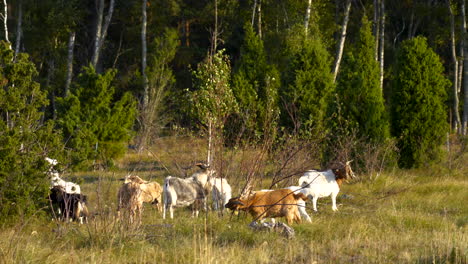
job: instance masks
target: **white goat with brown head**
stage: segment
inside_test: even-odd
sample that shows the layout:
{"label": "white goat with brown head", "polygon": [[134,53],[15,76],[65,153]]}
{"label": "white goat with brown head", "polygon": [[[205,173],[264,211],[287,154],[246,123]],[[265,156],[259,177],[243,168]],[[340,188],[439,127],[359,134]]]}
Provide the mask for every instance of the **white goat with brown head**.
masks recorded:
{"label": "white goat with brown head", "polygon": [[355,175],[350,166],[351,161],[347,161],[345,164],[341,163],[334,168],[322,171],[314,170],[310,170],[306,172],[303,176],[299,178],[299,185],[304,188],[300,191],[306,195],[313,197],[313,210],[317,212],[317,202],[318,198],[324,197],[331,196],[332,202],[332,210],[335,211],[337,210],[336,202],[336,198],[340,190],[341,184],[347,180],[355,178]]}

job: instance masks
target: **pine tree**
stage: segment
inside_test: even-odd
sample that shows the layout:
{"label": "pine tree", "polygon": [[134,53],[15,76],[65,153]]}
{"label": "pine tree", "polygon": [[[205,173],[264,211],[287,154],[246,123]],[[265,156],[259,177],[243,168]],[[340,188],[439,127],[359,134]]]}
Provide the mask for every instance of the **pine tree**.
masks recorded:
{"label": "pine tree", "polygon": [[47,105],[46,94],[34,80],[37,76],[37,71],[27,54],[19,53],[13,62],[13,51],[9,47],[9,43],[1,41],[0,46],[0,183],[0,222],[17,217],[24,217],[36,212],[47,204],[46,200],[49,181],[46,174],[47,168],[44,158],[48,156],[61,159],[62,148],[60,132],[53,129],[53,122],[42,123],[43,114],[41,110]]}
{"label": "pine tree", "polygon": [[318,34],[311,34],[307,39],[303,35],[303,27],[291,32],[291,39],[288,44],[288,52],[291,59],[287,70],[281,80],[284,80],[281,97],[285,106],[281,111],[283,124],[298,131],[306,132],[312,129],[317,131],[323,129],[327,106],[330,100],[330,96],[334,89],[333,76],[331,72],[331,59]]}
{"label": "pine tree", "polygon": [[279,84],[279,75],[273,67],[267,65],[266,57],[262,41],[254,32],[251,24],[247,23],[244,27],[244,40],[241,48],[240,59],[234,71],[233,78],[233,91],[239,106],[240,111],[239,115],[242,120],[242,126],[235,127],[231,128],[238,131],[240,127],[245,127],[248,138],[258,139],[268,133],[265,129],[275,123],[279,112],[277,91]]}
{"label": "pine tree", "polygon": [[115,99],[115,90],[112,84],[115,74],[115,70],[109,70],[103,74],[97,74],[93,67],[85,67],[72,87],[70,96],[63,98],[57,100],[59,106],[58,119],[59,126],[63,130],[67,148],[71,150],[71,154],[73,165],[87,165],[86,161],[98,159],[104,162],[104,165],[110,165],[113,159],[120,156],[125,152],[128,141],[132,135],[131,129],[135,120],[136,108],[136,103],[133,97],[129,93],[125,93],[120,99]]}
{"label": "pine tree", "polygon": [[[360,29],[359,39],[350,51],[346,53],[341,70],[338,77],[337,92],[337,100],[334,105],[335,110],[335,114],[341,114],[343,119],[347,121],[349,127],[344,128],[348,130],[356,129],[359,137],[367,139],[372,142],[382,142],[389,137],[389,126],[388,119],[386,115],[382,91],[380,87],[380,77],[379,64],[374,58],[374,38],[367,17],[363,16],[362,25]],[[340,113],[336,110],[340,106]]]}
{"label": "pine tree", "polygon": [[394,68],[395,75],[392,84],[391,121],[393,134],[398,140],[398,145],[400,152],[399,164],[403,167],[417,167],[438,157],[440,153],[440,147],[448,130],[446,107],[444,103],[447,97],[446,92],[451,84],[444,75],[444,70],[439,57],[427,44],[426,38],[417,37],[412,39],[404,41],[398,51]]}

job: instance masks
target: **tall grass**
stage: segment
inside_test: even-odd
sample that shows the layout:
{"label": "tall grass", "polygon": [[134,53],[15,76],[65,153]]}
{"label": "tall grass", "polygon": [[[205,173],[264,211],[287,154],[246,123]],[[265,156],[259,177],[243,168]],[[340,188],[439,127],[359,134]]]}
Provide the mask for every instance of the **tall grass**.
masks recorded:
{"label": "tall grass", "polygon": [[[199,218],[191,218],[189,208],[176,208],[174,219],[163,220],[160,212],[148,204],[145,208],[141,226],[135,227],[115,219],[117,189],[121,183],[119,179],[129,173],[137,174],[144,178],[162,182],[166,175],[184,176],[184,167],[197,159],[197,149],[202,147],[200,142],[195,142],[189,147],[182,147],[171,139],[144,155],[128,154],[114,171],[84,172],[65,176],[70,179],[81,179],[82,192],[89,196],[89,208],[93,215],[87,225],[51,221],[51,217],[37,217],[12,225],[2,226],[0,230],[0,263],[223,263],[451,263],[467,263],[468,249],[468,182],[466,170],[428,169],[384,172],[377,178],[360,175],[360,180],[344,185],[338,198],[338,212],[332,212],[330,198],[319,199],[317,214],[308,208],[313,222],[292,225],[296,233],[295,239],[288,239],[276,233],[254,231],[248,227],[251,217],[245,214],[233,215],[226,213],[222,216],[215,212],[202,213]],[[264,180],[259,182],[257,188],[268,187],[272,180],[266,175]],[[235,175],[236,165],[226,168],[226,175]],[[241,158],[232,153],[233,161],[245,158],[249,154],[244,152]],[[464,164],[456,168],[468,168]],[[234,195],[241,191],[235,188]],[[241,186],[234,182],[232,186]]]}

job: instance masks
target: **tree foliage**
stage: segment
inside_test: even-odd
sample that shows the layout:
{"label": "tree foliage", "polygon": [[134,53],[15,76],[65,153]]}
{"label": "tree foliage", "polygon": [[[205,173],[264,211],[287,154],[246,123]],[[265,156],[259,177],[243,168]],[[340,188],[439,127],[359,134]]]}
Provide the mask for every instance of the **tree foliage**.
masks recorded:
{"label": "tree foliage", "polygon": [[70,150],[73,164],[76,165],[87,165],[86,161],[98,159],[104,162],[105,165],[109,165],[113,158],[119,157],[125,152],[128,142],[132,135],[132,127],[135,119],[136,109],[136,102],[131,94],[126,93],[119,99],[115,98],[115,90],[112,84],[115,74],[115,70],[110,70],[103,74],[97,74],[93,67],[85,67],[72,87],[70,96],[58,99],[59,108],[58,119],[59,126],[63,131],[66,142],[66,147]]}
{"label": "tree foliage", "polygon": [[440,153],[440,147],[443,142],[448,130],[447,115],[446,107],[444,103],[447,97],[446,92],[451,84],[444,75],[444,70],[439,57],[427,44],[426,38],[417,37],[403,42],[397,54],[394,68],[395,74],[392,84],[392,134],[398,138],[398,146],[400,150],[399,164],[404,167],[417,167],[437,158]]}
{"label": "tree foliage", "polygon": [[[337,100],[334,107],[334,115],[340,114],[343,119],[347,121],[347,125],[348,135],[351,130],[357,130],[358,137],[367,139],[373,142],[382,142],[389,137],[389,125],[384,103],[383,92],[380,87],[380,72],[378,63],[374,57],[374,40],[367,17],[363,17],[359,38],[355,44],[345,55],[341,71],[338,76],[337,93]],[[336,111],[339,106],[340,112]],[[340,125],[335,123],[336,126]]]}
{"label": "tree foliage", "polygon": [[46,167],[44,157],[49,156],[60,158],[62,149],[60,131],[53,130],[53,121],[42,123],[43,114],[42,110],[47,104],[46,93],[40,89],[40,85],[34,79],[38,75],[34,65],[30,60],[27,54],[19,54],[13,62],[13,52],[7,43],[2,41],[0,45],[0,221],[5,221],[15,216],[27,216],[37,212],[41,208],[46,205],[46,201],[48,181],[46,175]]}
{"label": "tree foliage", "polygon": [[239,106],[239,116],[242,124],[236,129],[234,125],[232,128],[239,134],[239,127],[245,127],[247,137],[256,141],[269,132],[267,128],[271,125],[275,126],[276,120],[279,113],[278,102],[278,89],[280,84],[279,75],[275,68],[268,65],[266,56],[263,45],[263,41],[255,34],[250,23],[244,25],[244,39],[240,53],[240,58],[234,71],[233,78],[233,91]]}
{"label": "tree foliage", "polygon": [[331,71],[331,59],[318,34],[304,38],[301,28],[291,32],[287,53],[289,53],[290,59],[287,71],[284,72],[281,98],[283,106],[282,113],[282,122],[287,126],[297,131],[305,132],[311,129],[320,130],[324,128],[324,121],[326,117],[326,110],[330,101],[330,97],[335,88]]}

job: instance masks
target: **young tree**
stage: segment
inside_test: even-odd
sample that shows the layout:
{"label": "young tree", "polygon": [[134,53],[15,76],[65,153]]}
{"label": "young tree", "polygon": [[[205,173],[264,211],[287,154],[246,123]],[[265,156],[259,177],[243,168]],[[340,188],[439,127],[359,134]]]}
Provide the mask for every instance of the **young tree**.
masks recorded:
{"label": "young tree", "polygon": [[349,129],[357,129],[358,136],[369,139],[372,142],[382,142],[389,137],[389,125],[385,109],[382,90],[380,88],[380,76],[379,63],[374,59],[375,44],[368,19],[364,15],[361,26],[358,40],[353,48],[346,55],[344,59],[341,71],[338,78],[337,89],[338,101],[342,116],[350,125]]}
{"label": "young tree", "polygon": [[318,34],[312,34],[306,39],[303,34],[303,29],[302,27],[292,31],[289,40],[287,51],[290,60],[287,70],[283,72],[283,87],[280,94],[283,108],[281,112],[282,116],[282,123],[297,132],[305,132],[311,129],[319,130],[324,128],[324,122],[327,106],[334,88],[333,74],[331,72],[331,59]]}
{"label": "young tree", "polygon": [[208,131],[209,141],[208,155],[207,162],[211,164],[213,157],[213,149],[217,148],[210,143],[214,142],[216,144],[220,143],[223,136],[221,132],[229,115],[237,111],[238,107],[230,85],[230,81],[231,69],[228,57],[224,54],[224,50],[220,50],[212,57],[209,56],[197,66],[197,70],[193,71],[195,91],[190,94],[191,105],[195,115],[201,124]]}
{"label": "young tree", "polygon": [[57,100],[59,108],[58,115],[58,121],[59,127],[63,130],[67,148],[71,150],[71,156],[73,165],[88,165],[86,161],[98,159],[109,165],[113,159],[121,155],[125,152],[128,141],[132,135],[131,129],[135,120],[136,108],[136,104],[134,99],[129,93],[125,93],[120,99],[114,98],[115,90],[112,84],[115,74],[115,70],[109,70],[105,73],[101,75],[96,73],[93,67],[85,67],[82,72],[78,77],[76,82],[72,84],[70,96],[63,98]]}
{"label": "young tree", "polygon": [[0,182],[0,222],[4,222],[11,217],[24,217],[34,213],[45,205],[49,182],[46,176],[47,169],[44,158],[47,156],[61,159],[62,144],[60,131],[54,131],[52,122],[42,123],[43,114],[41,110],[47,103],[46,94],[34,80],[37,74],[34,64],[30,61],[27,54],[20,53],[15,56],[17,60],[13,61],[14,53],[9,43],[1,41],[0,46]]}
{"label": "young tree", "polygon": [[157,125],[160,124],[161,114],[165,108],[164,103],[168,90],[175,82],[174,76],[169,64],[173,59],[176,53],[178,45],[178,36],[175,30],[166,29],[162,36],[155,39],[150,48],[148,64],[145,68],[148,88],[146,103],[141,103],[138,121],[139,121],[139,129],[137,139],[136,139],[139,151],[142,151],[150,143],[151,137],[157,130]]}
{"label": "young tree", "polygon": [[391,116],[392,132],[398,141],[397,145],[400,151],[399,165],[403,167],[417,167],[438,157],[440,150],[440,146],[444,141],[448,129],[446,108],[444,104],[446,97],[446,92],[450,84],[444,75],[444,69],[437,54],[428,46],[425,38],[417,37],[412,39],[404,41],[398,51],[394,68],[395,75],[392,84]]}
{"label": "young tree", "polygon": [[[266,58],[262,41],[254,32],[251,24],[247,23],[244,27],[244,40],[241,49],[240,59],[233,75],[233,91],[239,106],[241,122],[246,131],[247,137],[251,139],[258,139],[263,136],[266,131],[263,130],[269,121],[275,123],[276,117],[279,111],[277,103],[277,90],[279,82],[279,76],[272,67],[267,65]],[[273,121],[267,117],[268,112],[272,114]]]}

